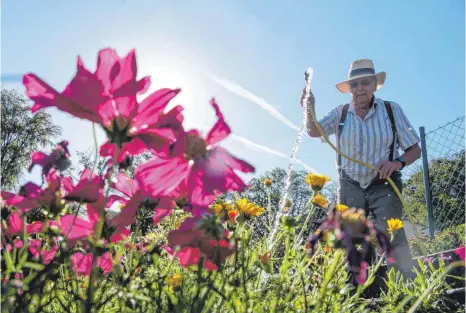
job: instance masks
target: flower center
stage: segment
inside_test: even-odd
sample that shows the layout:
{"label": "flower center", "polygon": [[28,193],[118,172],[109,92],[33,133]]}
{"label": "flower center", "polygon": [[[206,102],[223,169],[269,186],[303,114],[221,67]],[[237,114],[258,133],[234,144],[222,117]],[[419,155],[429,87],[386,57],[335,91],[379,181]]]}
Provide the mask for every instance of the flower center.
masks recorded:
{"label": "flower center", "polygon": [[125,143],[131,141],[132,137],[129,134],[129,120],[121,115],[117,115],[112,121],[110,127],[104,129],[110,142],[115,144],[120,147]]}
{"label": "flower center", "polygon": [[190,160],[196,160],[200,158],[205,157],[207,153],[207,144],[204,139],[194,134],[187,134],[184,141],[184,153],[186,157]]}

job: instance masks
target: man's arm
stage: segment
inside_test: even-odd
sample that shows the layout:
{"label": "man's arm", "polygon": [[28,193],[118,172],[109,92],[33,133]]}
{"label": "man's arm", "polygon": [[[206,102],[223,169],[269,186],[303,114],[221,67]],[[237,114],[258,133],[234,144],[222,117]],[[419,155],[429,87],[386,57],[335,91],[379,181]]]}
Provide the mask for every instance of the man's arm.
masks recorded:
{"label": "man's arm", "polygon": [[313,114],[315,117],[315,109],[314,105],[308,105],[306,115],[307,113],[307,132],[310,137],[316,138],[321,136],[321,135],[314,121],[312,116],[311,111],[311,109]]}
{"label": "man's arm", "polygon": [[[384,179],[391,176],[393,172],[398,171],[403,167],[402,163],[396,160],[395,161],[381,160],[377,165],[379,172],[379,178]],[[401,156],[405,161],[405,167],[413,163],[420,158],[421,154],[421,149],[418,143],[417,143],[405,150],[405,152]]]}
{"label": "man's arm", "polygon": [[405,161],[407,166],[413,163],[418,159],[421,157],[421,149],[418,143],[406,149],[405,151],[401,156]]}

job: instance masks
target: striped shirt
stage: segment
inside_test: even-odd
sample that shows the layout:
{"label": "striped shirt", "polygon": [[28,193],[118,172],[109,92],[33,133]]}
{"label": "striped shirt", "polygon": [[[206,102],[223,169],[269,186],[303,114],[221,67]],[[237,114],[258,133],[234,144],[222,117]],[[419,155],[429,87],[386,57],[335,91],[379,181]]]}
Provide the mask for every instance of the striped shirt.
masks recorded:
{"label": "striped shirt", "polygon": [[[335,135],[340,137],[340,144],[339,148],[344,154],[361,161],[376,166],[380,160],[388,160],[393,137],[390,120],[382,99],[375,98],[375,103],[363,119],[356,114],[354,106],[350,104],[342,133],[338,135],[338,127],[344,105],[340,105],[329,112],[319,121],[324,131],[328,136]],[[421,140],[401,108],[398,104],[391,102],[392,109],[396,127],[397,135],[393,158],[400,156],[399,150],[400,148],[404,151]],[[342,157],[341,160],[341,168],[349,177],[357,181],[363,189],[368,187],[370,183],[377,175],[376,171]]]}

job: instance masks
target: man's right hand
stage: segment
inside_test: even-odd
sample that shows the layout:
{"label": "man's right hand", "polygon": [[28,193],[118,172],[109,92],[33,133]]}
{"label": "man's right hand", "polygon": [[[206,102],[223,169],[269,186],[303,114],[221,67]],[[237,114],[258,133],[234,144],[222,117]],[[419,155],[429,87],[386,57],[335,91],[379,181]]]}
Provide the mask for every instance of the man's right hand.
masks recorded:
{"label": "man's right hand", "polygon": [[[310,107],[314,108],[315,104],[315,98],[312,92],[313,91],[310,91],[309,98],[307,100],[307,106]],[[306,88],[303,88],[303,92],[301,97],[300,99],[300,103],[302,107],[304,105],[304,101],[306,96]]]}

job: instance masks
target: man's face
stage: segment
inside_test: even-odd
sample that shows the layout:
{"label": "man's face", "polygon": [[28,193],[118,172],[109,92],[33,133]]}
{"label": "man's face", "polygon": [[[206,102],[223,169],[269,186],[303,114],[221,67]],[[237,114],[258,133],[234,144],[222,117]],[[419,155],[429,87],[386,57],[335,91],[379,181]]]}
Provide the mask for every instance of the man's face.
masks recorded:
{"label": "man's face", "polygon": [[376,90],[376,80],[373,76],[371,77],[367,77],[356,79],[350,82],[350,90],[352,94],[353,100],[356,103],[366,103],[371,100],[373,95]]}

